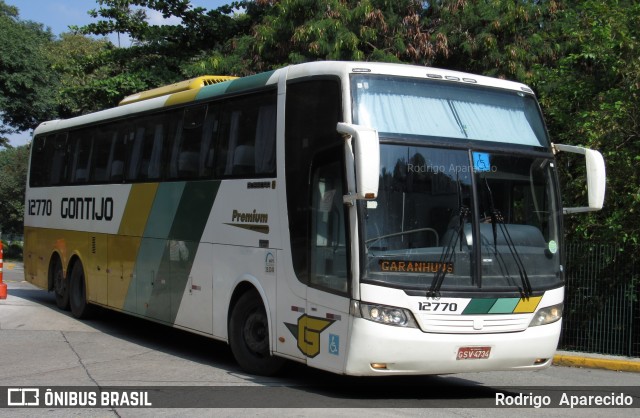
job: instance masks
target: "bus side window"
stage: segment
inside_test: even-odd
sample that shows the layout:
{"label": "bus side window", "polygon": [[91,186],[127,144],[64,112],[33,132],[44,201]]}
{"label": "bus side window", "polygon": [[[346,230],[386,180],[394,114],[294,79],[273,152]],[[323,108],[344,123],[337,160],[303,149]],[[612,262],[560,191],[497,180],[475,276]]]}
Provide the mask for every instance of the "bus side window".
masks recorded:
{"label": "bus side window", "polygon": [[218,115],[217,108],[212,105],[209,105],[203,128],[199,159],[199,173],[201,178],[212,178],[215,159],[215,147],[218,130]]}
{"label": "bus side window", "polygon": [[205,128],[205,119],[207,112],[207,105],[201,105],[199,106],[192,106],[184,109],[181,129],[177,129],[173,142],[171,150],[171,155],[169,167],[169,178],[174,179],[190,179],[197,178],[200,173],[200,156]]}
{"label": "bus side window", "polygon": [[108,171],[109,157],[114,140],[113,136],[117,135],[112,130],[105,127],[98,127],[95,132],[94,136],[93,155],[93,170],[91,174],[91,179],[93,182],[100,183],[108,181],[109,179]]}
{"label": "bus side window", "polygon": [[108,175],[110,181],[124,181],[125,163],[131,141],[127,141],[126,137],[122,135],[118,135],[118,131],[114,129],[108,133],[110,136],[110,145],[107,163],[106,172]]}
{"label": "bus side window", "polygon": [[53,140],[53,144],[51,156],[51,163],[48,182],[51,185],[61,185],[66,183],[67,179],[67,174],[68,137],[68,133],[64,132],[56,135]]}
{"label": "bus side window", "polygon": [[89,174],[91,158],[93,138],[93,133],[91,129],[81,129],[70,133],[69,137],[71,145],[72,154],[71,155],[71,173],[70,184],[80,184],[87,183],[89,179]]}
{"label": "bus side window", "polygon": [[218,155],[216,159],[216,174],[220,176],[241,177],[265,177],[275,175],[276,104],[275,91],[249,98],[234,99],[224,104],[221,118],[222,124],[221,133],[217,147]]}
{"label": "bus side window", "polygon": [[258,113],[256,128],[256,132],[255,147],[256,151],[255,162],[255,170],[256,174],[274,174],[276,170],[276,160],[275,156],[276,148],[275,144],[276,140],[276,104],[272,103],[260,107]]}
{"label": "bus side window", "polygon": [[127,147],[131,146],[131,150],[127,173],[127,179],[132,181],[151,180],[157,180],[161,178],[162,174],[162,159],[164,146],[166,127],[166,119],[170,119],[170,115],[163,114],[146,118],[137,123],[135,129],[132,127],[127,140]]}
{"label": "bus side window", "polygon": [[54,136],[50,135],[51,136],[39,136],[34,139],[33,144],[32,158],[31,161],[29,182],[31,187],[40,187],[48,185],[48,179],[47,177],[49,170],[50,157],[51,153],[46,150],[47,142],[53,145]]}

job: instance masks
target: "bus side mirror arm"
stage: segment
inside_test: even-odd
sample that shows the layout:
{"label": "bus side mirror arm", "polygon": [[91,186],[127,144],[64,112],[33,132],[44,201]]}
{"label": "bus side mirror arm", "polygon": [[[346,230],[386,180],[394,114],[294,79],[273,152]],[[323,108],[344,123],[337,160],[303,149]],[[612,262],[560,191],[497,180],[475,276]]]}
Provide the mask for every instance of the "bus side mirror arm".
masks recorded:
{"label": "bus side mirror arm", "polygon": [[604,160],[600,152],[583,147],[559,144],[552,144],[552,148],[554,155],[561,151],[585,155],[586,171],[589,207],[580,207],[564,208],[563,212],[565,214],[595,211],[602,209],[603,205],[606,186],[606,173]]}
{"label": "bus side mirror arm", "polygon": [[358,125],[343,123],[337,123],[337,130],[345,139],[345,146],[350,147],[353,157],[353,162],[355,166],[355,192],[351,191],[343,197],[344,203],[348,205],[354,205],[356,200],[373,200],[377,198],[379,184],[380,154],[379,138],[376,130],[371,128]]}

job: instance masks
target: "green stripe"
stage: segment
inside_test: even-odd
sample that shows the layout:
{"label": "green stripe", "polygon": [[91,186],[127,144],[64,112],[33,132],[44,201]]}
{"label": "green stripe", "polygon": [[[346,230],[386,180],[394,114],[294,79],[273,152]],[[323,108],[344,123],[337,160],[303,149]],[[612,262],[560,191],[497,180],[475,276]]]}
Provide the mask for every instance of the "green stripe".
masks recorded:
{"label": "green stripe", "polygon": [[220,181],[195,181],[193,182],[167,182],[159,185],[144,231],[134,268],[135,278],[130,284],[125,303],[125,309],[163,321],[174,323],[199,245],[220,185]]}
{"label": "green stripe", "polygon": [[203,87],[198,92],[194,100],[200,100],[223,95],[227,93],[236,93],[248,90],[256,89],[265,86],[269,79],[276,70],[267,72],[223,82]]}
{"label": "green stripe", "polygon": [[485,314],[489,312],[489,311],[498,299],[472,299],[465,309],[462,313],[463,315],[480,314]]}
{"label": "green stripe", "polygon": [[225,94],[230,85],[233,81],[227,81],[219,83],[212,85],[203,87],[198,93],[196,97],[196,100],[204,99],[222,95]]}
{"label": "green stripe", "polygon": [[164,239],[169,238],[169,233],[185,188],[185,182],[167,182],[159,185],[145,229],[143,236],[148,237],[160,238]]}
{"label": "green stripe", "polygon": [[520,300],[520,298],[504,298],[502,299],[498,299],[491,309],[490,309],[488,313],[493,314],[506,314],[513,313],[513,311]]}
{"label": "green stripe", "polygon": [[174,219],[185,186],[185,182],[167,182],[159,185],[148,217],[136,259],[134,270],[134,279],[130,282],[123,309],[141,314],[147,314],[147,309],[152,297],[156,280],[160,281],[162,273],[161,264],[171,226]]}
{"label": "green stripe", "polygon": [[188,182],[185,187],[170,231],[170,238],[176,240],[200,242],[203,232],[220,185],[220,181],[200,181],[196,182]]}
{"label": "green stripe", "polygon": [[267,72],[258,74],[233,80],[231,81],[229,86],[226,92],[228,93],[241,92],[239,91],[254,89],[265,86],[268,80],[273,74],[275,70]]}
{"label": "green stripe", "polygon": [[220,185],[220,181],[201,181],[199,182],[189,182],[185,187],[170,233],[171,243],[185,246],[189,253],[188,260],[171,260],[169,267],[171,271],[171,314],[168,322],[174,323],[181,303],[192,267],[194,258],[198,250],[201,239]]}

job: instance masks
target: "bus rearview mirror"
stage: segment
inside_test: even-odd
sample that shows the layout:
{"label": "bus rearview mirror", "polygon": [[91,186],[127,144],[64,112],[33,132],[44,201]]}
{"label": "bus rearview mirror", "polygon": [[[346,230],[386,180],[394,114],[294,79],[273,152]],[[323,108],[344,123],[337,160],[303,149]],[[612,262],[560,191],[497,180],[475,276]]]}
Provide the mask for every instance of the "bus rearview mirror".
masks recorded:
{"label": "bus rearview mirror", "polygon": [[345,202],[357,200],[372,200],[377,198],[379,182],[380,156],[380,150],[378,133],[375,129],[358,125],[343,123],[337,123],[337,131],[344,136],[347,142],[346,145],[351,147],[353,154],[355,169],[355,180],[356,190],[354,194],[345,197]]}
{"label": "bus rearview mirror", "polygon": [[594,211],[602,209],[603,205],[606,186],[606,173],[604,160],[600,152],[583,147],[559,144],[552,144],[554,154],[561,151],[584,155],[586,164],[586,171],[588,194],[588,207],[578,207],[564,208],[564,214]]}

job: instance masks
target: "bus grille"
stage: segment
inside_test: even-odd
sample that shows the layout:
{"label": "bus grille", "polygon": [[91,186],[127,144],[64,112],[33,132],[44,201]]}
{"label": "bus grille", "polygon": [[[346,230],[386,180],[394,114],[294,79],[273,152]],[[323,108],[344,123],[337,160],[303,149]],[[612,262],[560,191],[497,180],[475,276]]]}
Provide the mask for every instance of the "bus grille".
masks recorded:
{"label": "bus grille", "polygon": [[462,315],[458,316],[448,315],[418,314],[417,317],[420,328],[425,332],[436,333],[471,334],[501,333],[522,331],[526,329],[531,321],[531,314],[503,315]]}

